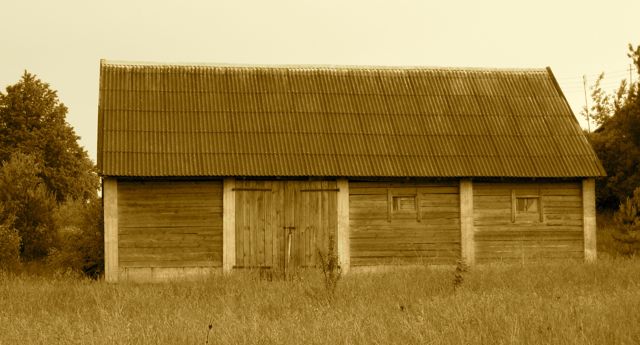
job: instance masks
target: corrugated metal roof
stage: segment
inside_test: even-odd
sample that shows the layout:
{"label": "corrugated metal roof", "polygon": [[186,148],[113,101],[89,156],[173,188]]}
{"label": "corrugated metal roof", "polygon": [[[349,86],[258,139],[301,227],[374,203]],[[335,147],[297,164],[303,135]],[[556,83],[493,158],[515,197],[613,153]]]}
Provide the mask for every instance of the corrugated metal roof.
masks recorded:
{"label": "corrugated metal roof", "polygon": [[171,65],[102,61],[101,65],[99,112],[98,166],[103,176],[350,176],[457,177],[568,177],[603,176],[604,170],[586,139],[549,69],[485,69],[401,67]]}

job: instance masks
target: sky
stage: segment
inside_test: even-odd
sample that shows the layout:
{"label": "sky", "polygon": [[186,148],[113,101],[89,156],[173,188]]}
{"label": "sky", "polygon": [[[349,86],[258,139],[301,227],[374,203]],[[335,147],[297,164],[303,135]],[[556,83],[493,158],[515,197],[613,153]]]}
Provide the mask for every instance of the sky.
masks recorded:
{"label": "sky", "polygon": [[[622,79],[629,78],[628,44],[640,45],[640,25],[637,21],[640,5],[639,0],[577,1],[546,0],[532,1],[501,1],[337,0],[207,1],[119,0],[101,1],[79,0],[42,1],[30,0],[0,0],[0,91],[18,81],[25,70],[35,74],[59,93],[58,97],[69,109],[67,120],[81,138],[80,143],[95,162],[97,141],[97,112],[100,59],[133,61],[250,64],[297,64],[526,68],[551,67],[573,110],[584,128],[587,122],[578,115],[585,103],[583,75],[590,86],[601,72],[605,72],[604,89],[613,91]],[[633,77],[637,81],[638,75],[634,70]]]}

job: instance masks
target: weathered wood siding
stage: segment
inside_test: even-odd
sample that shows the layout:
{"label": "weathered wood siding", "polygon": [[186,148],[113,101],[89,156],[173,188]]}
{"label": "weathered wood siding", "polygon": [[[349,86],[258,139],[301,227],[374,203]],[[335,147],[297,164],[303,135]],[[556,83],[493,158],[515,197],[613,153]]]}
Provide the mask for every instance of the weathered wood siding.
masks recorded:
{"label": "weathered wood siding", "polygon": [[[235,224],[236,228],[236,268],[247,268],[268,267],[272,268],[297,267],[312,267],[317,265],[317,248],[326,251],[330,233],[335,236],[337,227],[337,181],[266,181],[236,180],[235,192],[236,210]],[[287,236],[291,236],[290,246]]]}
{"label": "weathered wood siding", "polygon": [[118,181],[119,266],[121,270],[129,268],[170,267],[182,268],[187,267],[220,267],[222,262],[222,181],[183,181],[137,182]]}
{"label": "weathered wood siding", "polygon": [[[460,216],[459,183],[455,182],[417,183],[351,182],[349,204],[351,259],[351,266],[364,266],[391,263],[454,263],[460,256]],[[393,213],[393,196],[416,195],[417,212]]]}
{"label": "weathered wood siding", "polygon": [[[474,223],[475,231],[476,258],[477,262],[498,261],[503,260],[507,261],[518,260],[522,261],[546,258],[583,258],[583,214],[581,182],[549,183],[487,183],[473,182]],[[514,208],[512,203],[515,195],[539,195],[542,208],[542,219],[537,215],[529,215],[525,217],[513,217]]]}

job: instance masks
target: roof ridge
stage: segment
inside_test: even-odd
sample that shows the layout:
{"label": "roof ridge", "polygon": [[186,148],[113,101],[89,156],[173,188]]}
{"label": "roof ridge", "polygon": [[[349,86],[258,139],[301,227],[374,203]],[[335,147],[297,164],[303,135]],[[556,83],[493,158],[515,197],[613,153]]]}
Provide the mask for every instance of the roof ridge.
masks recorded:
{"label": "roof ridge", "polygon": [[183,67],[206,68],[226,67],[230,68],[281,69],[298,69],[321,70],[424,70],[466,71],[501,71],[524,72],[547,72],[547,67],[531,68],[515,67],[477,67],[445,66],[407,65],[403,66],[395,65],[367,65],[313,64],[253,64],[231,63],[182,62],[165,62],[143,61],[111,60],[102,59],[100,61],[101,66],[138,67]]}

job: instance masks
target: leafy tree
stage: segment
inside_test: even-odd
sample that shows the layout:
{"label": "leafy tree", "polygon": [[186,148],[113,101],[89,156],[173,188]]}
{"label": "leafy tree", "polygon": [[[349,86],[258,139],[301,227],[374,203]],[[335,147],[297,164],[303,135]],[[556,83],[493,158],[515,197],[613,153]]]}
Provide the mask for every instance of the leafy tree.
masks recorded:
{"label": "leafy tree", "polygon": [[38,174],[58,201],[69,199],[88,199],[95,195],[99,184],[94,165],[83,148],[77,144],[78,137],[73,129],[66,121],[67,108],[58,100],[56,92],[33,75],[25,71],[19,82],[6,88],[6,94],[0,92],[0,162],[8,161],[13,153],[20,152],[33,156],[41,167]]}
{"label": "leafy tree", "polygon": [[588,121],[595,122],[596,126],[601,126],[625,104],[628,93],[628,86],[626,80],[622,80],[616,92],[611,94],[602,88],[601,84],[605,76],[603,71],[598,77],[594,85],[590,87],[591,92],[592,106],[588,110],[586,106],[582,108],[581,115]]}
{"label": "leafy tree", "polygon": [[1,258],[5,262],[14,261],[17,251],[21,260],[31,260],[48,258],[50,262],[84,271],[94,276],[99,275],[102,269],[102,232],[100,199],[96,196],[99,182],[94,165],[83,148],[77,144],[78,137],[66,120],[67,109],[58,99],[55,91],[31,74],[25,72],[19,82],[6,88],[6,93],[0,92],[0,241],[3,245],[0,250],[9,253]]}
{"label": "leafy tree", "polygon": [[3,222],[11,225],[21,240],[20,253],[22,258],[29,260],[42,258],[47,255],[55,240],[54,213],[57,205],[53,196],[49,191],[39,175],[41,168],[33,156],[17,153],[13,153],[9,160],[3,163],[0,171],[0,218]]}
{"label": "leafy tree", "polygon": [[[608,95],[600,88],[599,81],[593,89],[592,97],[594,104],[591,109],[599,128],[588,136],[606,171],[608,176],[597,181],[597,203],[600,208],[616,209],[640,184],[640,95],[638,83],[628,84],[622,83],[614,95]],[[640,46],[634,48],[629,44],[629,56],[640,72]]]}

